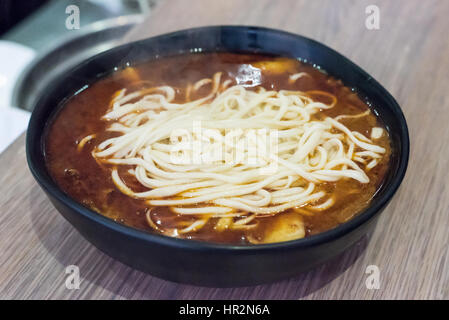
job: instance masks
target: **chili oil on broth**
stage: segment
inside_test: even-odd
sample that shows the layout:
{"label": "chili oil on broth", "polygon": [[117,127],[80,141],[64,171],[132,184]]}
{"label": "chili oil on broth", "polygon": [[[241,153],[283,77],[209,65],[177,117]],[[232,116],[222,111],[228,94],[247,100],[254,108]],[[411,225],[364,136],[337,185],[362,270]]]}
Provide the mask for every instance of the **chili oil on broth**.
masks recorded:
{"label": "chili oil on broth", "polygon": [[[323,110],[313,116],[318,118],[360,114],[368,110],[368,106],[350,89],[337,80],[307,64],[291,59],[278,59],[267,56],[224,53],[182,55],[155,60],[112,73],[71,98],[63,105],[49,126],[45,143],[47,167],[54,180],[63,191],[83,205],[118,222],[144,231],[155,232],[148,224],[146,216],[149,209],[154,221],[160,221],[165,228],[175,228],[181,219],[184,223],[193,222],[195,217],[181,217],[166,207],[151,207],[144,201],[127,196],[118,189],[111,178],[112,166],[98,161],[92,156],[92,152],[98,143],[120,134],[116,132],[105,131],[110,123],[101,119],[107,112],[112,98],[124,87],[129,92],[149,87],[168,85],[176,88],[175,102],[184,103],[186,85],[210,77],[217,72],[222,72],[222,80],[237,80],[243,84],[251,85],[251,76],[248,72],[247,65],[257,66],[261,71],[260,86],[268,90],[326,91],[337,98],[337,104],[331,109]],[[335,182],[320,183],[319,188],[335,198],[335,203],[328,209],[321,211],[313,211],[300,208],[288,210],[270,217],[258,218],[258,226],[248,231],[228,230],[216,231],[217,218],[209,220],[203,228],[180,236],[184,238],[231,244],[247,244],[249,239],[263,239],[268,234],[275,232],[274,228],[282,228],[285,221],[294,224],[299,218],[304,225],[306,237],[329,230],[349,220],[368,206],[373,196],[380,187],[388,168],[390,149],[389,137],[383,125],[372,112],[367,116],[339,120],[349,129],[370,137],[372,127],[384,128],[382,137],[376,140],[376,144],[387,150],[378,165],[366,172],[370,183],[361,183],[352,179],[341,179]],[[148,191],[128,171],[132,166],[119,166],[118,171],[126,185],[136,192]],[[87,142],[83,148],[79,148],[79,141],[94,133],[95,138]],[[303,73],[310,75],[289,82],[289,75]],[[201,88],[192,99],[207,95],[207,88]],[[329,103],[327,96],[317,95],[313,98],[324,103]],[[266,61],[281,61],[280,68],[272,70],[272,65]]]}

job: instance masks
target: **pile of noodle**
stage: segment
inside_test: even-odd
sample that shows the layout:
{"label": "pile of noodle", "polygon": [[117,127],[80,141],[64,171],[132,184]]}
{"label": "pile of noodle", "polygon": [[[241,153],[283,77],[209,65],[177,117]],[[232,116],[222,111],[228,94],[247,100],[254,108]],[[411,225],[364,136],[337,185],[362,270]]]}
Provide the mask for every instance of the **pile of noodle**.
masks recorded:
{"label": "pile of noodle", "polygon": [[[178,228],[164,228],[147,215],[148,222],[153,228],[174,236],[195,231],[201,228],[212,218],[217,218],[216,229],[250,229],[257,225],[257,218],[275,215],[288,209],[301,207],[313,210],[324,210],[334,205],[334,198],[320,189],[319,184],[346,179],[354,179],[364,184],[370,182],[366,172],[376,166],[386,151],[363,134],[351,131],[339,121],[347,115],[334,118],[315,116],[323,110],[333,108],[337,102],[336,96],[321,91],[307,92],[280,90],[266,90],[261,87],[249,89],[240,85],[232,85],[231,80],[221,81],[221,73],[217,73],[210,79],[203,79],[185,89],[184,103],[177,103],[176,90],[169,86],[154,87],[127,94],[124,88],[113,98],[110,108],[102,118],[109,122],[108,131],[119,132],[118,136],[100,142],[92,152],[97,161],[111,165],[113,181],[120,191],[132,197],[145,200],[149,207],[165,206],[170,208],[175,215],[193,217],[193,221]],[[120,166],[132,167],[128,171],[146,190],[142,192],[133,191],[124,181],[119,173]],[[189,161],[174,162],[173,149],[182,137],[187,137],[188,148],[182,151]],[[229,139],[205,139],[198,129],[198,124],[203,131],[210,129],[224,137],[231,131],[233,144]],[[222,150],[222,158],[209,160],[211,150]],[[312,99],[320,95],[330,102],[326,104]],[[209,93],[192,100],[200,89]],[[290,80],[295,81],[305,74],[292,75]],[[261,139],[256,133],[265,133],[268,139]],[[83,140],[81,146],[94,135]]]}

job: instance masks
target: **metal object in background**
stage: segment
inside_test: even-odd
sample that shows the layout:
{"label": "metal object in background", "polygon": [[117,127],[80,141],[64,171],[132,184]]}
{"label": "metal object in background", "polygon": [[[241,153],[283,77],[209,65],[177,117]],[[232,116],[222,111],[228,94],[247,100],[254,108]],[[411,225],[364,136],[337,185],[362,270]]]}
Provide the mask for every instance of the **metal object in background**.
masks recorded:
{"label": "metal object in background", "polygon": [[143,20],[143,15],[130,15],[105,20],[97,22],[85,27],[77,34],[38,56],[24,71],[20,76],[14,88],[12,100],[12,106],[31,111],[32,107],[43,91],[56,76],[68,70],[88,58],[105,51],[119,44],[121,38],[134,26]]}

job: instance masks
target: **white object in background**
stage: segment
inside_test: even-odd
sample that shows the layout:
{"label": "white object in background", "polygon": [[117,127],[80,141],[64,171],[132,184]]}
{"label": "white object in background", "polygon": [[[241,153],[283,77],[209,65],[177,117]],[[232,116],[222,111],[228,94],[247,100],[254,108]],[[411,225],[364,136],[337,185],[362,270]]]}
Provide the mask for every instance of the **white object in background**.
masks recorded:
{"label": "white object in background", "polygon": [[0,108],[0,154],[22,133],[26,130],[30,115],[30,113],[17,108],[6,107],[8,108]]}
{"label": "white object in background", "polygon": [[0,153],[24,131],[26,130],[30,114],[29,112],[11,106],[12,95],[14,86],[20,74],[35,56],[34,50],[16,43],[5,41],[0,41]]}

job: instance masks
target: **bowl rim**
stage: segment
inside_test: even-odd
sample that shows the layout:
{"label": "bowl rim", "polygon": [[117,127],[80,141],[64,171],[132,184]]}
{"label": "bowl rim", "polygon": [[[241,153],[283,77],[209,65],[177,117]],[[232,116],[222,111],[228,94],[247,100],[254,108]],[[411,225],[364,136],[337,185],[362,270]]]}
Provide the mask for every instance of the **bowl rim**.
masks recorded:
{"label": "bowl rim", "polygon": [[[32,152],[33,135],[38,131],[40,142],[45,130],[39,130],[38,115],[40,111],[39,104],[40,99],[35,103],[28,127],[26,139],[26,154],[28,165],[32,174],[42,188],[50,195],[66,205],[72,210],[88,219],[92,222],[131,238],[149,243],[156,243],[162,246],[175,247],[181,249],[200,251],[216,250],[214,252],[253,253],[260,253],[275,250],[289,250],[317,246],[345,236],[380,213],[381,209],[386,206],[398,189],[406,173],[409,158],[410,146],[408,129],[405,117],[399,105],[393,97],[384,87],[361,68],[343,55],[322,43],[295,33],[265,27],[241,25],[217,25],[192,28],[167,33],[124,44],[113,48],[82,62],[78,67],[90,60],[112,51],[132,45],[137,45],[153,39],[160,39],[197,31],[214,31],[226,29],[230,31],[245,31],[272,33],[292,37],[326,51],[336,56],[350,66],[355,71],[364,76],[371,85],[380,89],[389,101],[389,108],[400,123],[400,127],[396,129],[400,137],[400,146],[401,150],[398,167],[390,182],[386,185],[382,195],[356,216],[332,229],[315,235],[300,239],[283,242],[253,245],[241,245],[218,243],[189,239],[176,238],[156,233],[152,233],[128,226],[115,221],[85,207],[63,192],[51,178],[46,176],[41,173],[35,162],[38,156]],[[40,148],[42,152],[42,143]]]}

